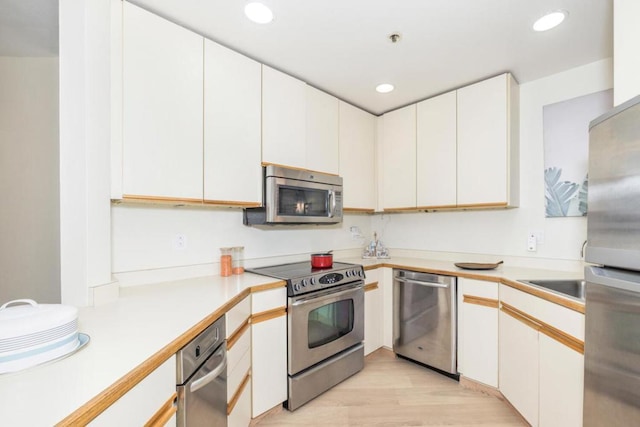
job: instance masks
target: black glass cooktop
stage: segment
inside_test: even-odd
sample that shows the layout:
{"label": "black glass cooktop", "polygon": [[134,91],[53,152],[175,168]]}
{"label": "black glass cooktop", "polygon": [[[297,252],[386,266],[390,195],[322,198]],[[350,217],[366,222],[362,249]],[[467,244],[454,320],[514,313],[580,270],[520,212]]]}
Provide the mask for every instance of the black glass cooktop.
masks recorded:
{"label": "black glass cooktop", "polygon": [[326,268],[312,268],[310,260],[309,261],[301,262],[262,267],[247,269],[248,272],[264,275],[284,280],[287,280],[315,275],[321,273],[352,268],[356,266],[355,264],[344,263],[338,262],[334,262],[332,267]]}

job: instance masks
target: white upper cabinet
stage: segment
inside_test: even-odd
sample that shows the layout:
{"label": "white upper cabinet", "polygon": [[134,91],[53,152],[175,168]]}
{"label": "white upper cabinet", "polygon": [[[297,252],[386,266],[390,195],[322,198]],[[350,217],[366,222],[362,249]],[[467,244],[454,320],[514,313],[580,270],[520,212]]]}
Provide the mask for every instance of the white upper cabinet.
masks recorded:
{"label": "white upper cabinet", "polygon": [[310,86],[306,86],[307,99],[306,112],[306,169],[314,170],[337,175],[339,171],[339,103],[338,99]]}
{"label": "white upper cabinet", "polygon": [[382,197],[383,209],[388,210],[412,208],[416,208],[416,103],[383,115],[383,130],[381,151],[382,155]]}
{"label": "white upper cabinet", "polygon": [[203,37],[124,1],[123,40],[123,190],[124,196],[147,196],[153,198],[183,199],[201,201],[203,196],[203,156],[202,151],[203,129]]}
{"label": "white upper cabinet", "polygon": [[374,116],[340,100],[339,107],[339,156],[340,162],[339,174],[343,179],[343,204],[345,209],[367,210],[372,211],[376,208],[375,175],[375,143],[376,123]]}
{"label": "white upper cabinet", "polygon": [[456,92],[454,91],[417,103],[417,145],[416,149],[417,169],[417,206],[430,208],[455,207],[457,203],[456,193],[457,171],[456,128],[457,124],[456,115]]}
{"label": "white upper cabinet", "polygon": [[259,206],[262,200],[261,141],[261,64],[211,41],[205,39],[204,61],[204,202],[222,203]]}
{"label": "white upper cabinet", "polygon": [[457,90],[457,204],[462,207],[469,206],[487,207],[518,206],[518,177],[519,90],[517,84],[510,74],[504,74]]}
{"label": "white upper cabinet", "polygon": [[288,75],[264,65],[262,65],[262,162],[304,168],[306,167],[306,115],[307,92],[305,83]]}

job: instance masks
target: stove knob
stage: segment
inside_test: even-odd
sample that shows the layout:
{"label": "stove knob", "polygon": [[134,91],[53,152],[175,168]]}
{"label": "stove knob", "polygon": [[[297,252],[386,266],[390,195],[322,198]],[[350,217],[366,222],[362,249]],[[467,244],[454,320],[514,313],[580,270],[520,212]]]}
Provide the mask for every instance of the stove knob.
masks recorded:
{"label": "stove knob", "polygon": [[302,279],[301,282],[302,287],[306,287],[307,285],[307,279]]}
{"label": "stove knob", "polygon": [[317,279],[314,277],[313,276],[310,280],[310,285],[316,285],[317,283]]}
{"label": "stove knob", "polygon": [[364,272],[363,270],[360,270],[359,269],[358,274],[360,277],[364,277],[365,275],[364,276]]}
{"label": "stove knob", "polygon": [[293,287],[295,292],[300,291],[300,285],[296,283],[296,285],[295,283]]}

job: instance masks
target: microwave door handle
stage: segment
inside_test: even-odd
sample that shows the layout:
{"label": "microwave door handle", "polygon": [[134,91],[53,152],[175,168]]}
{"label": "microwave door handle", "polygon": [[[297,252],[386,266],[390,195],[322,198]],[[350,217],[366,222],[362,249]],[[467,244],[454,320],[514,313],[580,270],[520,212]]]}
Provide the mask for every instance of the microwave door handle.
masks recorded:
{"label": "microwave door handle", "polygon": [[329,196],[328,194],[329,200],[329,218],[333,218],[335,214],[336,204],[335,192],[333,190],[329,190]]}

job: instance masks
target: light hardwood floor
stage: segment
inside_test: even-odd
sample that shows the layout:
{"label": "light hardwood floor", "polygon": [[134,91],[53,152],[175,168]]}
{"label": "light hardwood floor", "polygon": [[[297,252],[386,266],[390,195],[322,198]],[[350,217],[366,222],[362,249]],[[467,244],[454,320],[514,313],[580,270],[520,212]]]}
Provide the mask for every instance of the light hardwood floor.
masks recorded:
{"label": "light hardwood floor", "polygon": [[519,415],[506,403],[493,396],[464,388],[456,381],[414,363],[398,358],[389,350],[381,349],[366,357],[364,370],[293,412],[275,411],[256,421],[252,425],[265,426],[433,426],[525,426]]}

